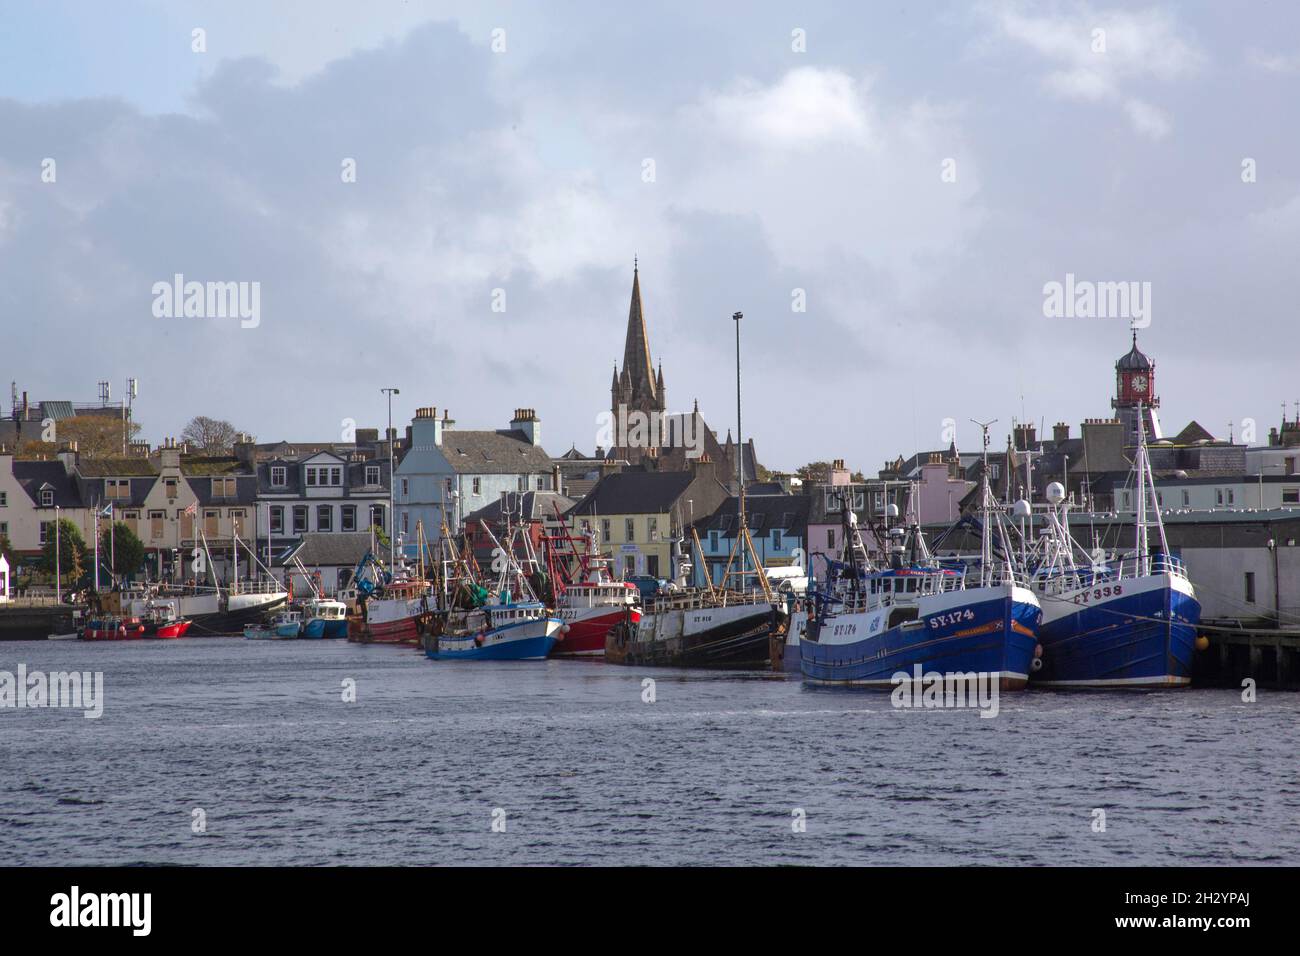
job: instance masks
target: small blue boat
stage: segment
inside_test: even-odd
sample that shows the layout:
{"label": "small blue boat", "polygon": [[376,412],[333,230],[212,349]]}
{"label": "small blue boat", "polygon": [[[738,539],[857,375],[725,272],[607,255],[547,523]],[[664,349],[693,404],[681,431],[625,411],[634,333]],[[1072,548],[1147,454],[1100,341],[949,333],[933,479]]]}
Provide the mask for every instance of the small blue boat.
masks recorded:
{"label": "small blue boat", "polygon": [[269,622],[258,624],[252,624],[245,626],[243,634],[246,639],[253,640],[286,640],[295,639],[300,636],[302,628],[301,615],[296,611],[282,611],[274,616]]}
{"label": "small blue boat", "polygon": [[303,616],[302,637],[308,639],[347,639],[347,605],[340,601],[323,599],[308,601],[304,606]]}

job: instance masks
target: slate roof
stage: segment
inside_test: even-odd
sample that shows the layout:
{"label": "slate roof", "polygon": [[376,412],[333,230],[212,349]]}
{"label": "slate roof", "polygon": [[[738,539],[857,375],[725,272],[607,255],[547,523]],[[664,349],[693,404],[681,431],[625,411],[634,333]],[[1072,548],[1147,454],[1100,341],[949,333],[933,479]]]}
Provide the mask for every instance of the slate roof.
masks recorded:
{"label": "slate roof", "polygon": [[84,478],[91,478],[147,476],[155,476],[159,473],[153,462],[144,457],[113,457],[115,458],[95,459],[78,458],[76,471]]}
{"label": "slate roof", "polygon": [[54,493],[53,505],[62,508],[80,508],[85,506],[75,482],[65,469],[62,461],[14,461],[12,465],[14,478],[24,489],[38,507],[42,506],[40,500],[40,490],[48,486]]}
{"label": "slate roof", "polygon": [[[511,509],[517,514],[522,504],[522,513],[527,520],[554,519],[556,505],[561,515],[567,514],[577,503],[574,499],[552,491],[529,491],[522,494],[522,503],[517,500],[519,495],[511,494]],[[465,516],[466,523],[482,520],[492,525],[501,519],[501,501],[499,499]]]}
{"label": "slate roof", "polygon": [[594,488],[570,513],[578,515],[658,514],[669,511],[694,480],[691,472],[660,472],[624,471],[604,476]]}
{"label": "slate roof", "polygon": [[286,566],[295,556],[308,568],[331,566],[336,567],[355,567],[370,547],[371,541],[369,532],[308,532],[278,551],[273,562],[274,566]]}
{"label": "slate roof", "polygon": [[[765,535],[775,528],[800,536],[805,536],[812,501],[808,495],[772,495],[752,497],[746,495],[746,522],[752,533]],[[733,496],[724,501],[711,515],[696,521],[694,526],[700,534],[714,529],[726,534],[734,534],[737,528],[738,499]]]}
{"label": "slate roof", "polygon": [[479,431],[448,429],[444,432],[440,448],[454,472],[462,474],[483,474],[550,473],[552,466],[551,458],[542,448],[529,442],[524,432],[520,430]]}

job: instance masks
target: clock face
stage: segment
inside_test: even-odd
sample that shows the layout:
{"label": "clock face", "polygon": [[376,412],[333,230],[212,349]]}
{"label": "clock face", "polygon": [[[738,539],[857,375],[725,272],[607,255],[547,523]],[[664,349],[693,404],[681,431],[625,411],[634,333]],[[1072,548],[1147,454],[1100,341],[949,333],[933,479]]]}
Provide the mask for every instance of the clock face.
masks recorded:
{"label": "clock face", "polygon": [[1148,382],[1147,377],[1144,375],[1140,374],[1133,377],[1132,382],[1132,386],[1135,391],[1142,392],[1146,390]]}

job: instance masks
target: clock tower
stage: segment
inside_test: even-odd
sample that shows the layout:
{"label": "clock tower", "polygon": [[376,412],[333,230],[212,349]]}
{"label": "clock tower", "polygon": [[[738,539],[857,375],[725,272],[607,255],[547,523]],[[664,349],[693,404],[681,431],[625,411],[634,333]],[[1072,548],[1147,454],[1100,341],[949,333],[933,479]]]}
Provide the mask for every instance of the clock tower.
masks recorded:
{"label": "clock tower", "polygon": [[1125,446],[1136,446],[1138,439],[1138,409],[1140,405],[1148,442],[1163,438],[1156,410],[1161,402],[1155,392],[1154,377],[1154,364],[1138,347],[1136,341],[1136,330],[1133,330],[1132,349],[1116,362],[1116,394],[1111,403],[1117,417],[1125,426]]}

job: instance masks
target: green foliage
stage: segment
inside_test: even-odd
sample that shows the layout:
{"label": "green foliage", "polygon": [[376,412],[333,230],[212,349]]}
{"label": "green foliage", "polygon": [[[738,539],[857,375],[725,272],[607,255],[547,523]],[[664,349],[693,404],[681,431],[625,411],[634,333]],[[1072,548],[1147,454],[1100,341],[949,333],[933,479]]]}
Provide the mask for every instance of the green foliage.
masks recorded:
{"label": "green foliage", "polygon": [[56,569],[56,539],[57,544],[59,572],[64,579],[74,582],[79,580],[85,572],[85,543],[79,528],[69,519],[59,519],[57,523],[57,534],[47,534],[47,538],[38,567],[54,576]]}
{"label": "green foliage", "polygon": [[114,576],[130,578],[138,573],[145,559],[145,545],[127,524],[119,521],[112,524],[111,532],[106,526],[102,531],[100,544],[101,562],[106,566],[110,564]]}

